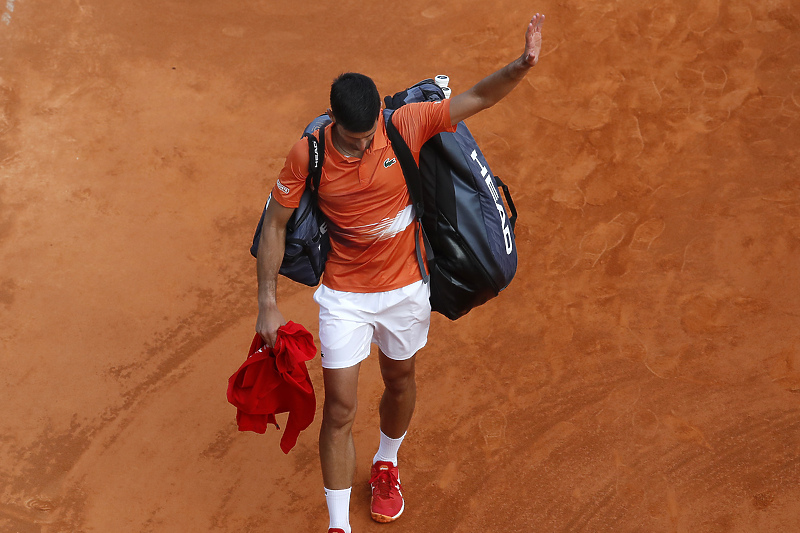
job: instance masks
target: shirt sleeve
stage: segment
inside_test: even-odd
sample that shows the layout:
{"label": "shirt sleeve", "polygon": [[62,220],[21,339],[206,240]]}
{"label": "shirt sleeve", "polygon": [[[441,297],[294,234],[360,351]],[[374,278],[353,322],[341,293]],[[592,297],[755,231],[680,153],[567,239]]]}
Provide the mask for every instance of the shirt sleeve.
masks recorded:
{"label": "shirt sleeve", "polygon": [[450,99],[441,101],[412,103],[402,106],[395,113],[396,117],[394,121],[396,127],[406,141],[413,154],[417,157],[423,145],[434,136],[445,131],[456,132],[456,126],[451,126],[450,105]]}
{"label": "shirt sleeve", "polygon": [[305,138],[301,138],[291,149],[283,167],[279,174],[278,180],[272,190],[272,196],[281,206],[294,209],[299,205],[300,200],[305,188],[308,171],[309,159],[308,142]]}

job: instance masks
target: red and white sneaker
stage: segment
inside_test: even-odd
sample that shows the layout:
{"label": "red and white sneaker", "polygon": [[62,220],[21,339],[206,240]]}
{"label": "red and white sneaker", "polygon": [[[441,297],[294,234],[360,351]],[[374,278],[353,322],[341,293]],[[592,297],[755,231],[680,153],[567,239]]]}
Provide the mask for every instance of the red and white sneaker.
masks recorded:
{"label": "red and white sneaker", "polygon": [[373,520],[382,523],[394,522],[404,511],[404,502],[398,468],[390,462],[378,461],[372,465],[370,483],[372,492],[371,505],[371,516]]}
{"label": "red and white sneaker", "polygon": [[330,528],[328,531],[328,533],[346,533],[340,528]]}

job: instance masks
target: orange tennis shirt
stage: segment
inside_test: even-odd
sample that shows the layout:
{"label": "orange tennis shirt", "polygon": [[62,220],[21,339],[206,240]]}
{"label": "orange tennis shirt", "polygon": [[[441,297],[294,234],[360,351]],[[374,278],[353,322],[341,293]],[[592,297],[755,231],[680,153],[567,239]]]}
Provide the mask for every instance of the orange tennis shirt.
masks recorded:
{"label": "orange tennis shirt", "polygon": [[[331,244],[322,283],[331,289],[359,293],[381,292],[403,287],[421,279],[415,248],[416,218],[402,171],[387,136],[384,120],[380,120],[372,143],[360,159],[343,156],[334,148],[329,124],[326,131],[325,156],[318,195],[320,208],[328,219]],[[406,141],[417,163],[422,145],[433,136],[444,131],[456,131],[450,123],[450,100],[443,101],[406,104],[395,112],[394,123]],[[307,140],[301,139],[292,148],[271,195],[283,207],[296,208],[305,187],[309,158]]]}

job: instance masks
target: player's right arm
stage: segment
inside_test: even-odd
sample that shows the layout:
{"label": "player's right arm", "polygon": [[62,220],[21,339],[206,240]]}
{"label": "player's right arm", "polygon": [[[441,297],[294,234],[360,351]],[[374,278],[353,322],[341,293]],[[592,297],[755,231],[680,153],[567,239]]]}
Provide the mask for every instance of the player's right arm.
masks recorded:
{"label": "player's right arm", "polygon": [[255,329],[269,347],[274,346],[278,328],[286,323],[277,305],[277,280],[285,249],[286,226],[302,196],[308,171],[309,149],[307,140],[301,138],[293,146],[279,175],[278,181],[274,187],[266,209],[259,244],[257,259],[258,303],[259,311]]}
{"label": "player's right arm", "polygon": [[286,323],[277,305],[277,280],[285,249],[286,225],[294,210],[283,206],[272,198],[268,203],[260,237],[257,259],[258,299],[258,306],[259,310],[256,326],[256,330],[270,347],[274,346],[278,328]]}

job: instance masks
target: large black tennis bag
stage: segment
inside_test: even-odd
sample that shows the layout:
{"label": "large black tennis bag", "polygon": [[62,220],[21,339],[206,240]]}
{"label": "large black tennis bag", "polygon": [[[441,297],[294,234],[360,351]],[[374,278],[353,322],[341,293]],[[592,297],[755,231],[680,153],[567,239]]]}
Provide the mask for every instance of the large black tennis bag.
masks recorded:
{"label": "large black tennis bag", "polygon": [[[480,149],[465,124],[460,122],[455,133],[446,132],[436,135],[421,148],[418,173],[422,180],[423,227],[433,250],[433,259],[429,259],[431,298],[432,309],[454,320],[496,296],[509,285],[516,272],[518,259],[514,230],[517,215],[508,187],[492,173]],[[444,100],[444,92],[429,78],[385,100],[386,107],[390,110],[412,102]],[[402,156],[396,145],[399,134],[395,128],[389,126],[391,140],[408,181],[408,155]],[[509,216],[499,193],[501,189],[510,210]]]}

